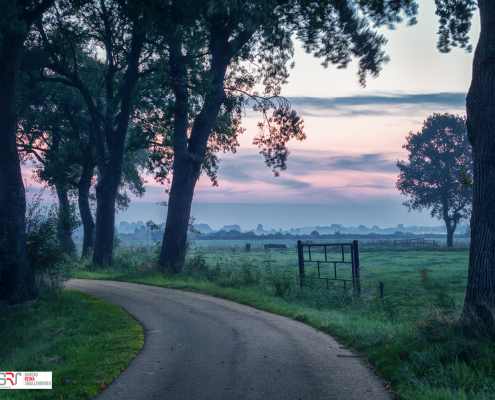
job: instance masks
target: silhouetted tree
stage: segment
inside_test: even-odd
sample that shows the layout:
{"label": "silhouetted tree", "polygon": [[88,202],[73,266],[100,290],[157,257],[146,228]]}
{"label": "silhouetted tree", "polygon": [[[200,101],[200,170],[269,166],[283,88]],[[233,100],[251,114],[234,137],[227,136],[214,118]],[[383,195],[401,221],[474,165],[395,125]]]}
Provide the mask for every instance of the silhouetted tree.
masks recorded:
{"label": "silhouetted tree", "polygon": [[[254,109],[264,115],[259,134],[254,141],[265,157],[265,162],[275,173],[286,168],[288,152],[286,144],[292,137],[301,141],[305,138],[302,121],[286,100],[280,97],[281,86],[289,78],[288,65],[294,51],[293,39],[299,38],[307,51],[322,59],[325,67],[332,64],[344,69],[353,58],[357,58],[359,79],[363,86],[367,74],[377,75],[383,63],[388,60],[382,50],[385,39],[369,28],[369,21],[378,26],[385,24],[390,26],[401,20],[400,15],[403,10],[409,18],[416,14],[416,5],[413,0],[379,1],[353,1],[259,0],[212,2],[208,0],[192,1],[172,0],[170,4],[161,4],[154,13],[161,24],[159,28],[167,38],[162,43],[167,59],[165,85],[171,88],[171,104],[173,120],[170,137],[173,154],[166,160],[173,170],[164,238],[158,263],[159,267],[175,273],[180,271],[184,261],[188,222],[196,183],[203,171],[214,175],[217,165],[211,165],[211,143],[214,136],[235,138],[240,131],[240,122],[247,99],[254,101]],[[255,91],[255,85],[261,85],[262,94]]]}
{"label": "silhouetted tree", "polygon": [[26,202],[16,142],[17,121],[16,104],[16,88],[24,42],[33,24],[53,4],[54,0],[24,0],[20,1],[2,0],[0,4],[1,9],[0,24],[0,201],[0,297],[10,301],[18,300],[34,294],[34,281],[28,258],[26,243]]}
{"label": "silhouetted tree", "polygon": [[430,209],[431,216],[444,220],[447,231],[447,247],[453,247],[453,235],[459,222],[470,217],[472,200],[472,190],[460,187],[453,178],[459,176],[463,167],[472,170],[472,163],[471,146],[468,140],[465,122],[465,118],[449,114],[434,114],[427,118],[421,131],[415,134],[411,132],[406,138],[407,143],[402,147],[408,151],[408,164],[404,161],[397,162],[400,173],[396,186],[403,195],[412,197],[403,204],[412,210]]}

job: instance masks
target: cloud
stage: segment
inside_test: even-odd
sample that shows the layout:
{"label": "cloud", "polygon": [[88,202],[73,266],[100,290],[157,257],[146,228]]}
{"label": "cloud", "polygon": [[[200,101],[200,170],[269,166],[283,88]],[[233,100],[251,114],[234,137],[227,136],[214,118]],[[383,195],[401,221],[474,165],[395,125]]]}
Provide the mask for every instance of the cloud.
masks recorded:
{"label": "cloud", "polygon": [[360,116],[372,116],[395,115],[399,113],[411,113],[426,109],[435,109],[433,110],[444,112],[450,109],[457,111],[464,109],[465,105],[466,94],[454,92],[443,92],[441,93],[419,94],[407,94],[387,93],[365,96],[333,97],[324,98],[310,97],[290,97],[289,100],[293,108],[297,110],[300,115],[305,116],[337,116],[341,117]]}
{"label": "cloud", "polygon": [[275,178],[265,164],[263,156],[259,155],[256,150],[249,150],[243,149],[244,154],[237,154],[225,158],[220,164],[219,179],[236,182],[243,182],[262,181],[272,184],[297,188],[309,187],[302,182],[289,179],[283,175],[304,176],[318,172],[355,171],[383,173],[397,173],[396,155],[387,153],[375,153],[351,155],[327,151],[304,151],[300,150],[294,151],[288,158],[288,167],[286,171],[282,171],[280,177]]}
{"label": "cloud", "polygon": [[310,187],[311,183],[285,177],[283,173],[278,177],[274,177],[272,172],[265,166],[263,156],[258,154],[256,150],[252,150],[247,154],[238,154],[228,157],[221,162],[219,172],[219,177],[221,181],[226,181],[240,183],[248,183],[261,182],[293,189],[301,189]]}
{"label": "cloud", "polygon": [[375,153],[355,155],[348,155],[331,152],[304,152],[298,151],[297,154],[289,155],[288,169],[292,174],[302,175],[319,171],[329,172],[332,171],[352,171],[375,172],[393,173],[397,172],[395,155],[387,153]]}
{"label": "cloud", "polygon": [[397,172],[396,161],[390,159],[390,155],[383,153],[374,153],[370,154],[364,154],[356,156],[331,156],[327,165],[332,170],[343,170],[385,172]]}

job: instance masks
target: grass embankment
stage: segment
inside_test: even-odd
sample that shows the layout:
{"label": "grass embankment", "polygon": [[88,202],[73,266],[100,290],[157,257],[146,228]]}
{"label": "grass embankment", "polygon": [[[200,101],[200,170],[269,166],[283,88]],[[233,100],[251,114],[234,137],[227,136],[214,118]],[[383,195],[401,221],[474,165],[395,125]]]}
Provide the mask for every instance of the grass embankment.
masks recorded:
{"label": "grass embankment", "polygon": [[74,399],[89,399],[111,382],[125,367],[142,347],[144,335],[142,327],[119,307],[86,294],[62,289],[49,294],[43,299],[27,303],[20,307],[9,310],[2,315],[0,326],[0,337],[2,337],[2,348],[0,362],[0,371],[52,371],[52,390],[4,390],[0,392],[0,397],[8,399]]}
{"label": "grass embankment", "polygon": [[[326,282],[300,289],[292,279],[297,268],[297,257],[293,251],[266,253],[262,252],[242,253],[237,249],[229,248],[222,252],[217,249],[189,259],[186,270],[179,276],[164,275],[150,269],[154,262],[152,253],[143,248],[123,250],[116,256],[115,268],[91,272],[81,265],[74,275],[81,278],[119,280],[194,291],[222,297],[302,321],[337,337],[349,346],[361,351],[369,362],[390,381],[400,399],[495,399],[495,348],[493,337],[488,333],[462,322],[459,318],[466,284],[468,257],[468,249],[425,251],[419,250],[367,249],[361,255],[362,277],[362,295],[358,296],[338,285],[326,292]],[[385,282],[385,300],[381,303],[377,288],[380,280]],[[308,266],[307,275],[315,274]],[[330,271],[324,270],[322,275],[328,275]]]}

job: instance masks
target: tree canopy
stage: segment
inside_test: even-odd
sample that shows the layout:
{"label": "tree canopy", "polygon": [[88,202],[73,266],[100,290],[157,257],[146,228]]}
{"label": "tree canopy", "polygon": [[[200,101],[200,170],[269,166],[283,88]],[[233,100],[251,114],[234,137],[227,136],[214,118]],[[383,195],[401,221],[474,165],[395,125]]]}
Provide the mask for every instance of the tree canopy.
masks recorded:
{"label": "tree canopy", "polygon": [[431,216],[441,219],[445,222],[447,230],[447,247],[453,247],[453,235],[459,222],[470,217],[472,201],[472,191],[466,188],[461,187],[457,182],[463,171],[472,170],[472,155],[471,146],[468,140],[465,122],[465,118],[450,114],[434,114],[425,120],[422,130],[416,134],[411,132],[406,138],[407,143],[402,147],[408,151],[408,162],[402,161],[396,162],[400,172],[396,185],[402,195],[412,197],[403,204],[411,210],[418,210],[429,209]]}

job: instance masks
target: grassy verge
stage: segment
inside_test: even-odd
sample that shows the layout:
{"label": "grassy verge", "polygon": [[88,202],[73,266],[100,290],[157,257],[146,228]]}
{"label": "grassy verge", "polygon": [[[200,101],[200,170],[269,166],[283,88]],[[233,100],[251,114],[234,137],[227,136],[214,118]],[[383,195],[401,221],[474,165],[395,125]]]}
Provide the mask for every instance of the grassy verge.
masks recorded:
{"label": "grassy verge", "polygon": [[142,327],[119,307],[86,294],[65,290],[52,292],[44,299],[25,304],[21,307],[10,310],[2,315],[0,327],[0,337],[2,337],[2,347],[0,366],[0,371],[52,371],[53,390],[5,390],[1,392],[1,398],[24,399],[73,399],[89,399],[112,381],[125,367],[142,347],[144,337]]}
{"label": "grassy verge", "polygon": [[[291,262],[295,255],[288,252],[242,254],[236,251],[198,254],[190,258],[183,273],[176,277],[152,271],[153,254],[143,248],[125,249],[117,254],[114,268],[90,272],[81,264],[74,275],[81,278],[118,280],[200,292],[228,299],[292,318],[334,335],[347,345],[361,351],[369,362],[390,382],[393,389],[401,399],[495,399],[495,346],[492,334],[462,321],[459,316],[465,289],[468,251],[460,249],[449,251],[391,251],[363,252],[361,259],[363,284],[361,297],[353,294],[351,289],[346,292],[339,286],[332,286],[330,291],[316,285],[302,289],[294,284]],[[384,302],[380,301],[377,289],[379,280],[386,282],[386,296]]]}

